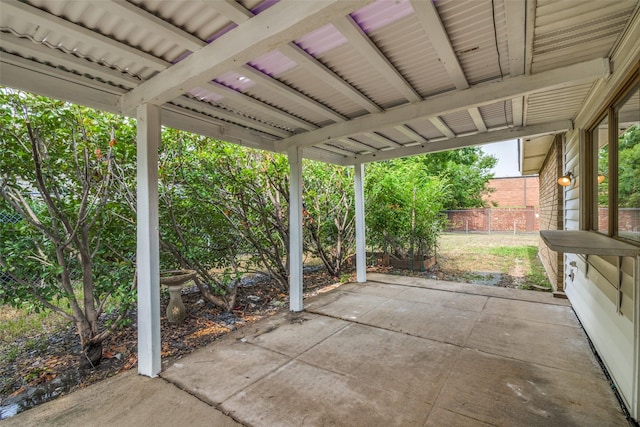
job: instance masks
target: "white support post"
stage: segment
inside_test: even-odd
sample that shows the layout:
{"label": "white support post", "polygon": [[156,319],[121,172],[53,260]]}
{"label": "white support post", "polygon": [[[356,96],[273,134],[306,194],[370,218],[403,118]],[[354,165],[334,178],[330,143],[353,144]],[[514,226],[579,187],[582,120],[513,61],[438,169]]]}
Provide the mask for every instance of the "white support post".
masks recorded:
{"label": "white support post", "polygon": [[361,163],[354,166],[354,182],[355,204],[356,239],[356,260],[357,282],[362,283],[366,282],[366,247],[365,228],[364,195],[364,164]]}
{"label": "white support post", "polygon": [[137,246],[138,304],[138,374],[153,377],[158,375],[161,370],[160,312],[158,204],[158,152],[161,136],[160,107],[146,103],[137,108]]}
{"label": "white support post", "polygon": [[288,159],[290,167],[290,192],[289,215],[289,266],[290,272],[289,276],[290,292],[290,310],[294,312],[298,312],[303,310],[303,228],[302,179],[302,148],[296,147],[292,147],[288,149]]}

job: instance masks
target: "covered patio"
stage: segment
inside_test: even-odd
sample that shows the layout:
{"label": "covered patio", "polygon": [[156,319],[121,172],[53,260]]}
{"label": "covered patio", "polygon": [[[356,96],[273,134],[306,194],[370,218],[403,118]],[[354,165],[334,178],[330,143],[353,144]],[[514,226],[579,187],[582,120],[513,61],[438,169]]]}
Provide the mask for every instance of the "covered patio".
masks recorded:
{"label": "covered patio", "polygon": [[573,426],[629,425],[568,301],[545,293],[370,273],[365,284],[348,284],[307,300],[304,313],[281,313],[227,335],[224,339],[165,366],[159,379],[124,374],[33,409],[3,422],[6,426],[157,425],[275,426],[330,425],[369,426],[480,426],[484,425]]}
{"label": "covered patio", "polygon": [[[379,285],[392,278],[367,277],[363,178],[366,163],[518,138],[525,144],[519,161],[525,171],[539,170],[555,137],[571,136],[571,150],[561,154],[557,175],[570,170],[579,177],[578,157],[585,161],[584,127],[623,82],[639,71],[640,1],[378,0],[213,0],[191,1],[114,0],[77,2],[73,0],[0,0],[0,84],[136,118],[138,126],[137,227],[139,374],[164,380],[125,377],[141,387],[141,395],[117,395],[106,417],[182,418],[221,410],[248,424],[278,424],[294,418],[294,424],[367,424],[368,416],[398,424],[556,424],[599,425],[625,422],[566,300],[532,301],[486,289],[421,282]],[[270,332],[228,341],[187,358],[194,363],[164,367],[161,360],[157,164],[163,125],[259,149],[288,154],[290,166],[289,252],[290,310],[309,320],[283,324]],[[354,167],[357,281],[368,285],[351,285],[304,305],[302,290],[302,158]],[[637,244],[625,253],[629,256],[629,309],[620,336],[605,327],[610,305],[600,310],[589,297],[568,296],[583,306],[581,318],[592,321],[592,336],[616,337],[615,343],[599,346],[610,353],[606,358],[633,418],[637,419],[640,406],[640,300],[637,296],[640,259]],[[575,187],[566,190],[567,229],[589,229],[580,215],[589,211],[588,198]],[[225,351],[252,370],[237,369],[233,384],[251,372],[241,389],[225,389],[224,375],[235,372],[225,364]],[[174,381],[189,392],[173,391],[167,402],[148,394],[165,381]],[[612,275],[619,278],[613,300],[623,301],[620,253]],[[291,328],[296,338],[279,345],[278,336]],[[292,405],[276,405],[289,386]],[[271,363],[252,356],[255,352],[275,357]],[[32,418],[53,406],[28,412]],[[181,407],[168,402],[195,402]],[[572,264],[582,269],[582,258]]]}

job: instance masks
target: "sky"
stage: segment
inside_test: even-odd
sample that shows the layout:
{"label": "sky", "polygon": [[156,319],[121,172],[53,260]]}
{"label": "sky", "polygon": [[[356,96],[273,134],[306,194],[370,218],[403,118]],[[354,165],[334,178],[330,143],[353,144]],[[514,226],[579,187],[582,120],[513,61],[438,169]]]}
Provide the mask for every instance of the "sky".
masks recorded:
{"label": "sky", "polygon": [[493,170],[495,178],[506,177],[522,176],[519,166],[518,140],[510,140],[506,141],[479,146],[483,152],[494,156],[499,160]]}

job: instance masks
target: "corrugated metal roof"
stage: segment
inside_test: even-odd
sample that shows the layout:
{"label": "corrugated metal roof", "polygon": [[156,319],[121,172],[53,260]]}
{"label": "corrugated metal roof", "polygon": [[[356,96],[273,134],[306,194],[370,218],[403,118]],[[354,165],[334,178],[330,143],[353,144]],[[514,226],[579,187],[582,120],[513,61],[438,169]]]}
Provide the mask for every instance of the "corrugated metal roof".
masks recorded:
{"label": "corrugated metal roof", "polygon": [[[321,147],[322,159],[345,164],[487,142],[494,134],[525,136],[532,125],[536,133],[557,132],[558,120],[575,118],[594,82],[606,74],[603,58],[610,54],[629,26],[638,26],[638,0],[604,1],[538,0],[534,7],[506,0],[440,0],[427,7],[419,0],[364,0],[295,3],[291,0],[191,1],[153,0],[122,0],[79,2],[75,0],[0,0],[0,83],[119,112],[131,113],[133,98],[164,104],[170,124],[246,144],[281,151],[292,145]],[[575,67],[561,73],[551,71],[576,63]],[[536,14],[522,21],[526,11]],[[544,72],[544,78],[531,78]]]}
{"label": "corrugated metal roof", "polygon": [[574,119],[577,110],[583,104],[586,97],[592,87],[592,83],[583,84],[561,89],[556,89],[552,91],[545,91],[533,94],[528,98],[528,107],[527,124],[533,125],[534,124],[544,123],[553,120],[560,120],[564,119],[569,120]]}
{"label": "corrugated metal roof", "polygon": [[[409,16],[375,31],[370,32],[369,35],[374,42],[420,95],[424,97],[454,89],[455,87],[445,68],[433,48],[418,20],[413,16]],[[416,52],[421,52],[417,56]]]}
{"label": "corrugated metal roof", "polygon": [[317,57],[322,62],[348,82],[358,89],[369,98],[377,104],[385,108],[397,105],[406,101],[390,84],[386,83],[378,71],[371,67],[367,61],[354,48],[347,44],[344,44]]}
{"label": "corrugated metal roof", "polygon": [[638,3],[637,1],[594,1],[596,2],[540,0],[537,4],[535,34],[533,45],[533,53],[532,72],[538,72],[582,61],[591,58],[607,56],[610,52],[612,46],[621,33]]}
{"label": "corrugated metal roof", "polygon": [[357,117],[364,113],[363,109],[355,103],[349,100],[345,95],[323,83],[317,81],[309,85],[308,74],[302,67],[298,67],[277,76],[279,80],[283,82],[287,85],[317,100],[324,100],[331,109],[347,117]]}
{"label": "corrugated metal roof", "polygon": [[480,112],[485,125],[489,128],[493,128],[505,126],[512,122],[511,109],[511,102],[507,101],[500,102],[479,107]]}
{"label": "corrugated metal roof", "polygon": [[[472,84],[500,77],[502,68],[502,75],[509,75],[509,62],[506,33],[506,23],[503,2],[494,2],[490,0],[470,0],[466,1],[448,0],[435,3],[442,20],[446,28],[453,47],[464,70],[467,80]],[[498,49],[496,47],[496,37],[497,33]],[[498,51],[501,55],[499,60]]]}

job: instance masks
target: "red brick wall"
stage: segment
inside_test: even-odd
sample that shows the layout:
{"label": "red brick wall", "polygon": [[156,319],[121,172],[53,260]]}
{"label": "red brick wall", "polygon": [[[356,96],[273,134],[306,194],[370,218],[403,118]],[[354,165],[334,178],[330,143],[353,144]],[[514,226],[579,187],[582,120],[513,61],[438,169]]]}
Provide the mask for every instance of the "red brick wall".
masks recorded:
{"label": "red brick wall", "polygon": [[497,207],[504,208],[539,207],[539,180],[537,176],[525,176],[523,177],[501,178],[496,178],[489,181],[489,187],[496,190],[483,198],[483,199],[493,207],[497,202]]}
{"label": "red brick wall", "polygon": [[[540,187],[540,230],[559,230],[563,229],[563,205],[564,205],[562,188],[557,183],[557,178],[563,174],[562,169],[562,137],[557,136],[553,143],[540,171],[539,177]],[[563,253],[553,251],[540,239],[538,244],[539,252],[539,256],[544,266],[554,291],[564,291],[564,260]]]}

